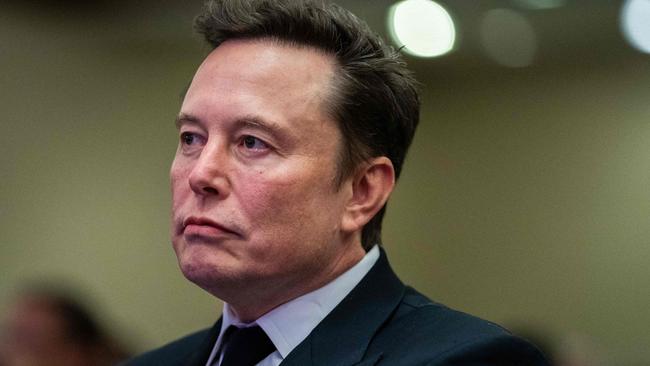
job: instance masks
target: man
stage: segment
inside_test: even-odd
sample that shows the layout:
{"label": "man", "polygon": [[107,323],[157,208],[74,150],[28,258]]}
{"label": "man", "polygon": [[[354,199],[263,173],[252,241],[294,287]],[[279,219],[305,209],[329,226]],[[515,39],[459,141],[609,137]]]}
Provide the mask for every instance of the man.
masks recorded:
{"label": "man", "polygon": [[419,101],[414,81],[397,54],[352,14],[336,6],[315,1],[265,0],[221,0],[208,3],[195,25],[214,48],[197,71],[185,97],[177,121],[180,143],[170,172],[173,196],[172,241],[183,275],[225,303],[222,317],[211,329],[198,332],[131,361],[130,365],[421,365],[545,365],[544,357],[533,347],[495,325],[437,304],[402,284],[389,267],[385,253],[379,248],[382,217],[419,119]]}

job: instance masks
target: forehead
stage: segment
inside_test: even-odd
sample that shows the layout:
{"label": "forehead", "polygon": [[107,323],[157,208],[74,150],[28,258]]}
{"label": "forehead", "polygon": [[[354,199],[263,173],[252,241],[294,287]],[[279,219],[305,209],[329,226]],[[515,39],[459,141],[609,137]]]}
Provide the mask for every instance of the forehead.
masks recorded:
{"label": "forehead", "polygon": [[[267,39],[231,40],[225,42],[210,53],[199,67],[186,94],[183,107],[197,107],[193,104],[207,101],[209,105],[233,103],[251,103],[250,108],[260,107],[271,108],[264,112],[272,113],[274,106],[280,109],[308,107],[321,111],[331,92],[335,69],[335,58],[310,47],[298,47]],[[265,102],[264,106],[255,106],[255,102]]]}

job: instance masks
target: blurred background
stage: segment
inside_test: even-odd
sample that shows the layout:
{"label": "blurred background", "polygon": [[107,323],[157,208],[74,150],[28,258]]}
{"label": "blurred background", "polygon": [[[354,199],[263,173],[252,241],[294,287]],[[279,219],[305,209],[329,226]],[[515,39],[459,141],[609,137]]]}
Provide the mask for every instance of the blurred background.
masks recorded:
{"label": "blurred background", "polygon": [[[406,60],[422,84],[423,104],[421,124],[385,220],[384,243],[395,269],[404,280],[437,301],[505,325],[537,340],[560,358],[591,365],[648,365],[650,358],[650,224],[650,0],[481,0],[413,1],[396,8],[396,1],[337,1],[360,16],[397,46],[405,45]],[[1,2],[0,12],[0,308],[4,326],[25,285],[38,281],[68,287],[86,304],[102,326],[132,352],[139,352],[211,324],[220,314],[220,303],[184,279],[177,266],[168,236],[169,206],[168,170],[177,142],[174,120],[181,102],[180,94],[209,49],[191,29],[192,18],[201,10],[202,1],[74,1],[33,0]]]}

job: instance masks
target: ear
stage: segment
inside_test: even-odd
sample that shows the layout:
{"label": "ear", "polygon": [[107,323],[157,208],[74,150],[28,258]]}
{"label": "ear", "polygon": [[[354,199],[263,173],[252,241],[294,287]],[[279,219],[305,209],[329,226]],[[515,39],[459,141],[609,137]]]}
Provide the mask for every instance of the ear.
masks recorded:
{"label": "ear", "polygon": [[395,185],[395,177],[394,168],[391,161],[387,157],[382,156],[373,159],[362,165],[354,176],[352,182],[352,193],[347,203],[341,224],[342,231],[349,233],[360,232],[365,224],[369,222],[374,216],[384,205],[388,199]]}

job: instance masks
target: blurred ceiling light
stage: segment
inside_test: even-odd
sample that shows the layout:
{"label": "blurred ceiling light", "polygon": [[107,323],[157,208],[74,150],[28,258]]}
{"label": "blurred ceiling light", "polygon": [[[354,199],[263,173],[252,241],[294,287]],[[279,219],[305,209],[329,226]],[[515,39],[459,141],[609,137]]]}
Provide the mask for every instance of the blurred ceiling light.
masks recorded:
{"label": "blurred ceiling light", "polygon": [[529,9],[536,10],[541,10],[557,8],[566,5],[565,0],[512,0],[518,5]]}
{"label": "blurred ceiling light", "polygon": [[621,25],[624,36],[631,45],[641,51],[646,53],[650,53],[650,0],[626,0],[623,6],[621,14]]}
{"label": "blurred ceiling light", "polygon": [[421,57],[434,57],[443,55],[452,50],[455,42],[455,29],[453,21],[448,12],[441,5],[429,0],[404,0],[392,6],[389,13],[389,29],[392,37],[397,44],[402,45],[407,53]]}
{"label": "blurred ceiling light", "polygon": [[537,41],[535,32],[532,26],[525,17],[514,11],[506,9],[495,9],[487,12],[482,19],[480,26],[480,32],[482,44],[488,56],[496,62],[504,66],[511,67],[524,67],[529,65],[533,62],[537,49]]}

